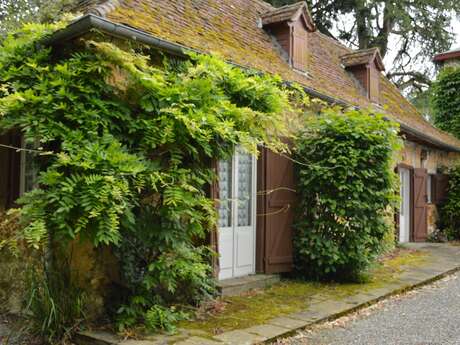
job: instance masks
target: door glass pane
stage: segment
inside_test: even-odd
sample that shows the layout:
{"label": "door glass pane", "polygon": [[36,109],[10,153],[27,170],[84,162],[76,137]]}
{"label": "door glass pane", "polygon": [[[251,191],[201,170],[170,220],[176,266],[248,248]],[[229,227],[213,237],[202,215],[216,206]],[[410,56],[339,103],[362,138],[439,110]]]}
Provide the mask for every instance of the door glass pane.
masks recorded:
{"label": "door glass pane", "polygon": [[[29,151],[21,151],[21,161],[20,194],[22,195],[36,188],[37,184],[38,173],[39,169],[36,154],[32,153]],[[36,148],[36,145],[26,143],[22,139],[22,147],[28,149],[32,150]]]}
{"label": "door glass pane", "polygon": [[232,159],[224,161],[219,161],[218,166],[219,190],[219,205],[218,209],[219,219],[218,225],[222,228],[225,227],[230,227],[232,224],[231,220],[232,218],[232,210],[231,206],[232,192]]}
{"label": "door glass pane", "polygon": [[238,220],[238,226],[251,226],[252,201],[252,179],[253,159],[251,155],[241,151],[239,151],[238,156],[238,206],[237,210]]}

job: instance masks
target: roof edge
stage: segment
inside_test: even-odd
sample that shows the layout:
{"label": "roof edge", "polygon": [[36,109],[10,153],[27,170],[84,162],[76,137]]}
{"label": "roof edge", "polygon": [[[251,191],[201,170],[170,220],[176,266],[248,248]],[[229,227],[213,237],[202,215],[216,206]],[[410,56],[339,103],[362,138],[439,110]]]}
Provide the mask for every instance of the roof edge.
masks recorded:
{"label": "roof edge", "polygon": [[447,60],[456,58],[460,58],[460,50],[456,50],[458,51],[451,51],[443,53],[438,54],[434,56],[433,61],[436,62],[441,62]]}
{"label": "roof edge", "polygon": [[[94,30],[99,30],[115,37],[133,40],[148,45],[155,47],[177,56],[187,57],[187,52],[192,52],[205,53],[200,51],[175,43],[158,38],[145,32],[122,24],[118,24],[93,14],[89,14],[75,20],[74,22],[70,23],[67,27],[56,32],[42,42],[44,45],[56,45],[81,36]],[[456,152],[460,152],[460,147],[451,145],[428,135],[405,124],[399,122],[401,131],[415,136],[427,143],[446,150]],[[323,94],[311,88],[302,85],[305,92],[312,96],[333,104],[350,107],[357,107],[345,101]],[[240,68],[249,69],[248,67],[229,61],[228,62]],[[293,83],[285,81],[289,85]]]}

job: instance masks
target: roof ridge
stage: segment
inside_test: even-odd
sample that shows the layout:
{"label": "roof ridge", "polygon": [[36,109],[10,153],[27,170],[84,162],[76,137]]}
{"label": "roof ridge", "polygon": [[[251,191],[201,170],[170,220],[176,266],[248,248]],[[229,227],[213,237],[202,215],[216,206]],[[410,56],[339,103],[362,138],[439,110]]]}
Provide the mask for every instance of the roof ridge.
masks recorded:
{"label": "roof ridge", "polygon": [[275,7],[269,3],[264,0],[252,0],[267,8],[267,10],[273,10],[277,8]]}
{"label": "roof ridge", "polygon": [[267,15],[274,12],[275,13],[282,12],[288,10],[292,10],[296,9],[297,10],[301,8],[305,5],[307,5],[306,1],[301,1],[291,4],[284,5],[280,7],[276,7],[272,6],[272,8],[269,12],[264,14],[265,15]]}

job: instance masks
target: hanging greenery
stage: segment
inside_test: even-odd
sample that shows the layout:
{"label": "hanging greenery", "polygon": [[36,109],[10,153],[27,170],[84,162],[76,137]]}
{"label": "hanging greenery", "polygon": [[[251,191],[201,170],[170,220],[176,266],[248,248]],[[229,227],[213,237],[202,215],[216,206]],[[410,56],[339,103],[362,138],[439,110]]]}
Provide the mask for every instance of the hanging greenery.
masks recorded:
{"label": "hanging greenery", "polygon": [[154,65],[148,55],[159,56],[145,47],[121,50],[116,45],[102,41],[79,41],[57,53],[39,43],[43,38],[65,24],[54,25],[27,25],[20,32],[5,39],[0,48],[0,127],[2,131],[19,129],[28,143],[34,144],[45,153],[36,155],[40,168],[38,188],[24,195],[20,201],[21,236],[32,246],[39,247],[48,244],[64,246],[77,239],[89,241],[95,246],[112,245],[120,259],[122,277],[127,288],[127,297],[118,311],[118,323],[121,329],[143,322],[148,328],[172,330],[172,322],[185,316],[180,306],[196,303],[213,292],[209,248],[202,244],[209,231],[216,226],[216,206],[205,191],[215,177],[210,160],[228,158],[237,145],[256,155],[258,145],[263,145],[275,151],[285,151],[285,146],[278,138],[288,136],[284,114],[292,110],[288,102],[289,91],[284,88],[279,78],[241,70],[211,56],[191,55],[187,61],[171,61],[165,57],[164,64]]}
{"label": "hanging greenery", "polygon": [[387,220],[395,201],[397,181],[394,171],[394,153],[402,148],[397,125],[393,122],[385,120],[379,115],[370,115],[367,111],[334,109],[324,109],[321,114],[308,119],[305,132],[299,135],[296,143],[295,154],[297,158],[298,192],[299,204],[295,230],[294,249],[296,270],[303,277],[319,279],[355,280],[376,256],[380,251],[385,235],[392,230]]}
{"label": "hanging greenery", "polygon": [[439,74],[436,81],[433,85],[433,93],[431,99],[433,110],[433,115],[434,122],[437,127],[450,133],[460,139],[460,68],[456,67],[448,67],[442,69]]}

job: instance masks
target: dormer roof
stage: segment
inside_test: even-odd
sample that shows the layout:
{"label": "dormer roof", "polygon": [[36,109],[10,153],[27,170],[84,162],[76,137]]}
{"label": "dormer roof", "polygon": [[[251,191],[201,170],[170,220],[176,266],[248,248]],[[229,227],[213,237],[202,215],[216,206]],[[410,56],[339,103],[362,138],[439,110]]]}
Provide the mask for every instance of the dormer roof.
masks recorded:
{"label": "dormer roof", "polygon": [[282,7],[273,9],[265,13],[261,17],[263,27],[264,26],[287,22],[294,22],[300,19],[302,19],[307,29],[312,32],[316,30],[316,27],[313,21],[309,12],[307,3],[304,1],[302,1],[291,5],[287,5]]}
{"label": "dormer roof", "polygon": [[354,52],[346,54],[341,57],[341,61],[344,67],[347,68],[362,65],[369,65],[374,61],[379,71],[384,71],[385,69],[382,58],[380,52],[379,48],[369,48],[371,49],[358,50]]}

